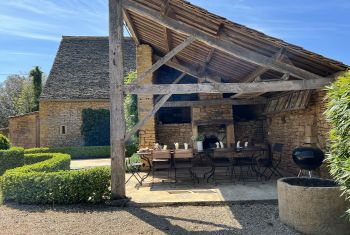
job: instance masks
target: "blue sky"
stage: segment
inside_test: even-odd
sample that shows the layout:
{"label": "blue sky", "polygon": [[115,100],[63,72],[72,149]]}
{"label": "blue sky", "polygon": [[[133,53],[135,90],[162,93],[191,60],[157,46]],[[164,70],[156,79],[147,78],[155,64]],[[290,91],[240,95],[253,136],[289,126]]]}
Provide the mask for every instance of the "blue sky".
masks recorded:
{"label": "blue sky", "polygon": [[[39,64],[47,75],[51,67],[62,35],[108,35],[108,10],[107,6],[108,0],[0,0],[0,82],[4,80],[8,74],[26,73],[34,66]],[[348,17],[350,10],[350,1],[346,0],[260,0],[222,0],[218,1],[208,0],[190,0],[190,2],[205,8],[214,13],[225,17],[231,20],[300,46],[328,57],[350,64],[350,21]]]}

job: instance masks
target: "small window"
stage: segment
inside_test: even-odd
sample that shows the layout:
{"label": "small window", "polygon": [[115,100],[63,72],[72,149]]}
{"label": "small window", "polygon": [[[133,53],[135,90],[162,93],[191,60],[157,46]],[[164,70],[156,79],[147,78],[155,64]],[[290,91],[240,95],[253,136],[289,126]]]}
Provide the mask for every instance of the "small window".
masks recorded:
{"label": "small window", "polygon": [[64,125],[60,127],[60,133],[61,135],[65,135],[66,133],[66,125],[65,127]]}

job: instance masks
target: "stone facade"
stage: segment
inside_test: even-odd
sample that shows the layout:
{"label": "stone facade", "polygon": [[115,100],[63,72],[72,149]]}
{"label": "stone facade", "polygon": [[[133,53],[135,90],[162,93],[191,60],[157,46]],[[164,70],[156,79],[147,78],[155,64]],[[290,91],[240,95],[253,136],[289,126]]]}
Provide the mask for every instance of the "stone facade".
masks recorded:
{"label": "stone facade", "polygon": [[[84,144],[83,137],[81,134],[80,130],[82,123],[82,110],[87,108],[98,109],[109,109],[109,102],[105,100],[96,101],[81,100],[83,101],[40,101],[40,145],[49,147],[56,146],[54,147],[63,146],[80,146]],[[65,134],[61,134],[61,127],[65,125]]]}
{"label": "stone facade", "polygon": [[156,130],[157,142],[161,144],[165,144],[169,146],[170,148],[174,148],[174,143],[179,142],[180,146],[184,143],[192,144],[192,140],[191,139],[192,135],[192,131],[191,124],[159,124],[156,126]]}
{"label": "stone facade", "polygon": [[[156,142],[155,119],[154,117],[151,117],[147,123],[142,127],[140,128],[139,133],[139,144],[141,148],[148,147],[152,148]],[[136,52],[136,62],[137,70],[138,74],[141,74],[151,67],[153,63],[152,58],[152,48],[148,45],[138,45]],[[153,100],[153,95],[138,95],[138,112],[139,120],[142,120],[150,110],[152,110],[154,105]],[[153,75],[150,75],[140,82],[140,84],[153,84]]]}
{"label": "stone facade", "polygon": [[[226,135],[223,140],[224,144],[229,147],[234,145],[235,140],[234,137],[233,113],[232,105],[220,105],[216,106],[208,106],[192,107],[192,132],[194,136],[201,134],[198,130],[199,130],[198,125],[201,122],[217,122],[212,125],[219,125],[224,124],[226,128]],[[223,98],[221,94],[199,94],[200,101],[201,100],[221,99]],[[220,121],[224,121],[221,124]]]}
{"label": "stone facade", "polygon": [[[296,174],[299,170],[292,160],[292,153],[293,149],[306,143],[314,144],[323,150],[325,150],[328,139],[328,133],[330,129],[330,126],[323,115],[326,108],[324,98],[326,92],[320,91],[314,93],[311,97],[308,107],[306,109],[280,113],[268,116],[266,122],[266,137],[271,144],[278,143],[284,144],[284,148],[281,166],[284,170]],[[321,173],[324,177],[328,175],[326,169],[322,169]]]}
{"label": "stone facade", "polygon": [[235,137],[236,141],[241,141],[242,144],[247,141],[250,144],[260,143],[264,143],[264,135],[265,137],[264,128],[264,120],[252,120],[250,121],[240,122],[236,122],[234,126],[235,130]]}
{"label": "stone facade", "polygon": [[9,118],[9,137],[11,142],[13,146],[18,146],[26,148],[32,148],[40,146],[39,129],[40,129],[39,112],[35,112],[27,114],[13,117]]}

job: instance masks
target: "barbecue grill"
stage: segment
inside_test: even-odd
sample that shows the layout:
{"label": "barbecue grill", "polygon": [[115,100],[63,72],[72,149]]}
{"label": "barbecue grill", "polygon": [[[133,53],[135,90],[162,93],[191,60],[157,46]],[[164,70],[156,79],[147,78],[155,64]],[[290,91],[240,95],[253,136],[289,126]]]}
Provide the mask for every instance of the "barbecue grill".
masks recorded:
{"label": "barbecue grill", "polygon": [[301,146],[293,150],[292,156],[293,158],[294,163],[299,166],[300,170],[298,176],[299,178],[301,175],[303,170],[307,170],[308,172],[309,177],[312,177],[312,171],[316,170],[317,169],[321,166],[324,159],[324,154],[322,150],[318,148],[314,147]]}

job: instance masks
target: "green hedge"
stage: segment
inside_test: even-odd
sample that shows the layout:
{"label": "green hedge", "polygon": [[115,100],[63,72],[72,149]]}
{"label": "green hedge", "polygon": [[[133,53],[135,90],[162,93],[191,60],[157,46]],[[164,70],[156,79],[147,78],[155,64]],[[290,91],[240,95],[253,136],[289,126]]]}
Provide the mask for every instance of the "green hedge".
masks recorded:
{"label": "green hedge", "polygon": [[0,135],[0,150],[6,150],[10,149],[11,145],[9,139],[5,136],[1,134]]}
{"label": "green hedge", "polygon": [[[49,148],[47,147],[37,148],[27,149],[25,150],[25,154],[41,153],[50,153],[56,152],[69,154],[70,155],[72,159],[79,159],[100,158],[109,158],[110,156],[110,146],[82,146],[80,147],[53,147]],[[136,152],[138,148],[137,144],[131,143],[125,145],[126,151],[126,157],[130,157]]]}
{"label": "green hedge", "polygon": [[18,167],[24,165],[24,149],[22,148],[15,148],[15,147],[8,150],[0,150],[0,176],[5,173],[6,170]]}
{"label": "green hedge", "polygon": [[45,153],[54,152],[65,153],[70,155],[72,159],[77,159],[98,158],[109,158],[110,156],[110,146],[80,146],[76,147],[56,147],[46,148],[48,147],[38,148],[26,149],[24,154],[41,153]]}
{"label": "green hedge", "polygon": [[31,164],[9,170],[2,176],[1,183],[1,189],[5,200],[14,200],[19,203],[28,204],[69,204],[85,202],[90,202],[95,203],[103,201],[109,196],[110,176],[110,169],[105,167],[72,171],[69,170],[70,158],[69,154],[55,153],[42,153],[38,154],[25,154],[25,162]]}

